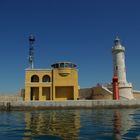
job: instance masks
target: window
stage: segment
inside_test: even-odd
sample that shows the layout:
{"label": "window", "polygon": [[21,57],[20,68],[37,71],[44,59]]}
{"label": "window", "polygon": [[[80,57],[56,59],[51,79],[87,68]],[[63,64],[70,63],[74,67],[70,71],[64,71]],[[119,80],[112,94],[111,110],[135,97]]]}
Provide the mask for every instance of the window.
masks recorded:
{"label": "window", "polygon": [[37,75],[33,75],[31,78],[31,82],[39,82],[39,77]]}
{"label": "window", "polygon": [[42,79],[42,82],[50,82],[50,76],[46,75],[44,75]]}
{"label": "window", "polygon": [[69,63],[65,63],[65,67],[70,67]]}
{"label": "window", "polygon": [[64,63],[60,63],[60,68],[64,68]]}

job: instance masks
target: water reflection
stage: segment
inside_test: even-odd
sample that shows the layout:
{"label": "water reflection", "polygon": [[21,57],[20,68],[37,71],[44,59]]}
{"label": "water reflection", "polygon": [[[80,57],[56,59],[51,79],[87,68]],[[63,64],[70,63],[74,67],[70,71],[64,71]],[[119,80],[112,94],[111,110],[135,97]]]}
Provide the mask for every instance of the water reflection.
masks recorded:
{"label": "water reflection", "polygon": [[130,130],[134,127],[135,123],[136,122],[133,120],[133,116],[136,110],[132,109],[118,109],[112,110],[114,109],[106,110],[108,109],[100,110],[93,109],[88,109],[86,110],[54,110],[42,111],[26,112],[24,113],[25,123],[25,129],[24,138],[35,137],[35,139],[38,135],[39,137],[43,136],[48,138],[50,136],[57,136],[57,138],[64,139],[94,139],[98,138],[103,139],[114,139],[118,140],[125,139],[128,132]]}
{"label": "water reflection", "polygon": [[125,136],[129,131],[130,130],[135,126],[135,122],[133,118],[134,113],[135,115],[135,110],[133,109],[123,109],[119,110],[115,110],[114,113],[114,121],[113,119],[114,125],[114,129],[113,133],[116,140],[119,140],[127,138]]}
{"label": "water reflection", "polygon": [[115,138],[116,139],[118,140],[121,139],[121,115],[119,110],[115,110],[114,115],[114,132],[113,130]]}
{"label": "water reflection", "polygon": [[[80,118],[81,127],[80,130],[80,136],[84,138],[93,139],[105,139],[110,140],[108,139],[113,139],[117,140],[126,139],[129,137],[128,134],[134,127],[135,125],[136,124],[134,119],[133,118],[136,111],[136,109],[107,109],[99,110],[93,109],[95,110],[85,110],[81,111]],[[136,139],[136,136],[138,135],[133,135],[133,139]],[[140,117],[139,118],[140,120]],[[140,130],[140,127],[139,128]]]}
{"label": "water reflection", "polygon": [[45,111],[35,112],[29,113],[31,112],[26,112],[25,114],[26,130],[33,130],[30,132],[25,132],[25,135],[26,137],[29,136],[47,135],[48,138],[48,135],[57,136],[57,138],[69,139],[71,138],[76,139],[79,137],[80,119],[80,115],[79,111],[75,111],[75,112],[68,110],[70,111],[62,110],[57,110],[53,111]]}
{"label": "water reflection", "polygon": [[133,140],[140,139],[140,109],[82,109],[78,110],[77,108],[72,110],[50,110],[40,111],[12,112],[0,112],[0,140],[6,139],[7,140],[17,140],[21,139],[26,140],[42,140],[46,139],[53,140],[60,140],[64,139],[69,140],[92,140],[96,139],[105,140],[122,140],[120,139],[126,140],[130,139]]}

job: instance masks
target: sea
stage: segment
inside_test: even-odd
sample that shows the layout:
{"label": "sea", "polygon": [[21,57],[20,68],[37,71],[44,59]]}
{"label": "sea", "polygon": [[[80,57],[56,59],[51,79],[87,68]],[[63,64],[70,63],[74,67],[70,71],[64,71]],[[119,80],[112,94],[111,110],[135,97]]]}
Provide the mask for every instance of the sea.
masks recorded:
{"label": "sea", "polygon": [[3,111],[0,112],[0,140],[140,140],[140,108],[134,109],[123,109],[118,109],[63,109],[51,110],[17,111],[11,111],[7,112]]}

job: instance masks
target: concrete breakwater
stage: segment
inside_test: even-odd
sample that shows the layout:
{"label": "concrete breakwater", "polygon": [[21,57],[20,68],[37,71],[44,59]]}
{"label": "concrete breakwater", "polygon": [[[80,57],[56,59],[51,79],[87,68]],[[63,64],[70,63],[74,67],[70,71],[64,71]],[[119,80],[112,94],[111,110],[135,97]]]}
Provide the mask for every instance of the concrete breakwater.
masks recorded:
{"label": "concrete breakwater", "polygon": [[0,110],[6,111],[19,110],[25,110],[46,109],[67,109],[74,108],[72,109],[81,108],[89,108],[93,109],[98,108],[129,108],[140,107],[140,100],[121,100],[117,101],[113,100],[78,100],[76,101],[70,100],[66,101],[28,101],[30,102],[25,101],[9,102],[0,102]]}

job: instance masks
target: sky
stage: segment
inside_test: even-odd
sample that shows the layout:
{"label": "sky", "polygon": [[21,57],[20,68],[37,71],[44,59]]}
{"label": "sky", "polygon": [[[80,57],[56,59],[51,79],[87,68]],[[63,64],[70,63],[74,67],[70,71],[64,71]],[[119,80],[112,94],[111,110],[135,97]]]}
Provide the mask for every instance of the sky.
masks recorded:
{"label": "sky", "polygon": [[133,84],[134,89],[140,89],[140,62],[139,64],[140,56],[140,0],[67,0],[0,0],[0,94],[11,94],[17,92],[24,87],[25,70],[28,66],[28,53],[29,45],[28,38],[30,34],[34,34],[36,38],[34,55],[35,57],[34,63],[36,68],[51,68],[51,64],[52,64],[58,61],[70,61],[78,65],[77,66],[79,75],[79,85],[81,88],[94,86],[98,83],[110,83],[112,80],[113,71],[111,50],[113,46],[114,39],[118,35],[121,40],[123,45],[126,49],[125,56],[126,54],[126,62],[127,80]]}

